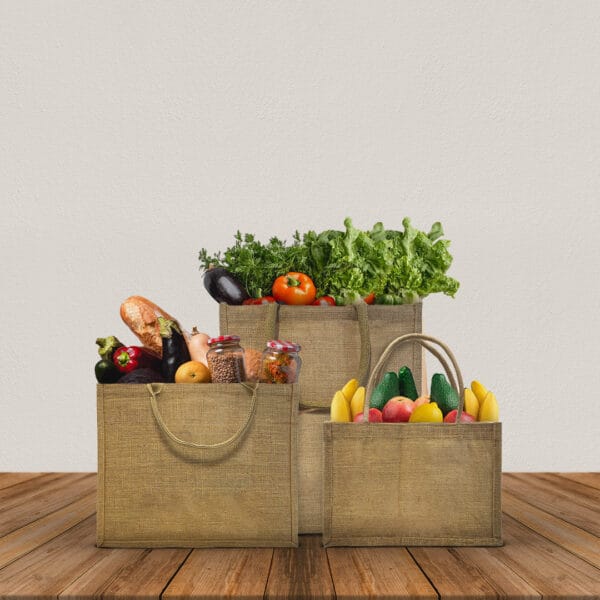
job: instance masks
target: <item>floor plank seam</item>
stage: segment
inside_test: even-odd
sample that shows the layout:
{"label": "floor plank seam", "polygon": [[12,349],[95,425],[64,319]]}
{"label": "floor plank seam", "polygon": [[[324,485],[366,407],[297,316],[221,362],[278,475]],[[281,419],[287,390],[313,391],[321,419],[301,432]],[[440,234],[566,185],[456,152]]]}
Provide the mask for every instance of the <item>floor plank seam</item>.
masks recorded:
{"label": "floor plank seam", "polygon": [[[575,558],[584,562],[599,572],[599,581],[600,579],[600,569],[595,565],[586,560],[582,557],[572,552],[567,548],[559,544],[548,538],[541,533],[523,523],[516,518],[509,515],[504,515],[514,521],[528,530],[541,537],[553,546],[569,554]],[[505,565],[523,579],[539,593],[542,598],[544,597],[542,593],[535,588],[534,584],[524,579],[524,576],[520,575],[509,565],[504,561],[502,561]],[[552,552],[553,558],[563,564],[561,557]],[[565,563],[566,569],[571,571],[577,568]],[[500,560],[502,556],[500,553]]]}
{"label": "floor plank seam", "polygon": [[588,487],[591,490],[593,490],[597,492],[600,491],[600,488],[585,482],[572,478],[567,475],[563,473],[553,473],[553,475],[555,475],[569,482],[574,483]]}
{"label": "floor plank seam", "polygon": [[[592,536],[598,539],[600,544],[600,539],[597,535],[590,531],[581,527],[578,525],[541,507],[526,501],[512,493],[507,491],[508,494],[526,503],[533,508],[546,514],[555,519],[557,519],[574,528],[582,532]],[[539,531],[528,525],[516,516],[509,513],[503,513],[503,516],[511,518],[535,533],[543,537],[552,543],[566,550],[590,564],[595,568],[599,568],[598,566],[591,563],[581,556],[575,554],[563,546],[559,544]]]}
{"label": "floor plank seam", "polygon": [[[598,571],[600,580],[600,568],[596,565],[592,563],[584,557],[577,554],[572,551],[568,548],[564,546],[559,544],[555,541],[543,534],[543,533],[536,530],[520,520],[516,517],[511,515],[506,515],[524,527],[538,535],[543,538],[550,543],[559,548],[567,552],[574,557],[585,562]],[[572,524],[571,524],[573,527],[578,527]],[[582,531],[586,531],[580,528],[578,528]],[[588,532],[585,533],[590,533],[590,535],[595,535]],[[600,544],[600,537],[599,542]]]}
{"label": "floor plank seam", "polygon": [[272,569],[274,561],[275,553],[275,549],[272,549],[271,557],[270,561],[269,568],[265,583],[265,587],[263,593],[263,600],[266,600],[268,597],[268,592],[269,582],[271,577]]}
{"label": "floor plank seam", "polygon": [[[82,500],[88,496],[95,496],[96,492],[91,492],[74,498],[72,501],[65,504],[49,512],[38,517],[31,521],[20,526],[13,530],[7,532],[0,537],[0,541],[6,537],[13,534],[18,531],[27,527],[31,526],[37,522],[65,509],[74,504]],[[78,522],[80,523],[86,519],[95,514],[95,509],[88,516],[82,519]]]}
{"label": "floor plank seam", "polygon": [[1,486],[0,484],[0,490],[4,491],[9,489],[17,485],[24,484],[22,483],[30,482],[36,479],[45,475],[47,474],[45,473],[39,473],[39,474],[26,479],[21,480],[23,481],[18,481],[7,486]]}
{"label": "floor plank seam", "polygon": [[[4,565],[0,566],[0,573],[7,567],[26,556],[58,538],[59,537],[67,533],[72,529],[80,525],[87,520],[96,515],[94,510],[91,514],[68,527],[64,530],[45,541],[41,544],[20,555]],[[67,507],[81,499],[80,498],[48,514],[50,515]],[[25,525],[22,528],[27,527],[39,520],[49,515],[45,515]],[[21,528],[19,528],[5,535],[11,535],[15,532],[18,532]],[[5,536],[0,537],[0,543],[1,541]]]}
{"label": "floor plank seam", "polygon": [[326,555],[327,564],[331,581],[333,592],[333,598],[337,600],[337,592],[335,584],[335,580],[333,576],[333,571],[332,571],[329,557],[329,553],[327,549],[323,548],[324,551]]}
{"label": "floor plank seam", "polygon": [[437,588],[433,582],[411,551],[411,547],[405,547],[406,550],[417,567],[422,573],[427,580],[434,591],[437,595],[438,599],[442,598],[441,592]]}
{"label": "floor plank seam", "polygon": [[163,595],[183,566],[191,555],[194,550],[192,547],[188,553],[175,571],[172,575],[168,580],[159,595],[159,598],[162,600]]}

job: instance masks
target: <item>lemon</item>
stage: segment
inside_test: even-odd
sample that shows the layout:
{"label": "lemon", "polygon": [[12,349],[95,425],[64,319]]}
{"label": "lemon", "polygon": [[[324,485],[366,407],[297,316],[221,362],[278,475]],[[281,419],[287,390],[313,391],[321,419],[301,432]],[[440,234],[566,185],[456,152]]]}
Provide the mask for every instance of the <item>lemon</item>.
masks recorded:
{"label": "lemon", "polygon": [[443,422],[443,415],[436,402],[430,402],[417,407],[413,411],[409,419],[409,423],[438,422]]}
{"label": "lemon", "polygon": [[471,388],[479,403],[480,408],[485,398],[488,391],[479,381],[475,380],[471,382]]}

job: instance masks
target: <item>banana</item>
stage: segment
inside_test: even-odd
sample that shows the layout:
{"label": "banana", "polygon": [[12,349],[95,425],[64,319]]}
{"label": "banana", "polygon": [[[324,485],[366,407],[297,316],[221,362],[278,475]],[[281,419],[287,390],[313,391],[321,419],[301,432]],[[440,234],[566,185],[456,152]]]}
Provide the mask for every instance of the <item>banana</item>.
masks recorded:
{"label": "banana", "polygon": [[479,421],[490,421],[495,422],[499,420],[499,410],[496,398],[493,392],[488,391],[480,408],[479,415]]}
{"label": "banana", "polygon": [[350,413],[350,407],[342,391],[337,391],[335,394],[331,404],[330,413],[330,420],[333,422],[351,422]]}

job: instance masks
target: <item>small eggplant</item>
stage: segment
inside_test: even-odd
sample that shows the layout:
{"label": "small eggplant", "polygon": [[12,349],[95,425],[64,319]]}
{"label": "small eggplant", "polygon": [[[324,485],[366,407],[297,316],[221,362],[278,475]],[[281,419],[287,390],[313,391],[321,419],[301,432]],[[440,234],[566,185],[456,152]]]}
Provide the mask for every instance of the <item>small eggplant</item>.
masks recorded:
{"label": "small eggplant", "polygon": [[162,350],[161,373],[166,382],[175,382],[175,374],[180,365],[191,360],[187,344],[180,327],[176,321],[163,318],[159,316],[158,318],[160,334],[162,339]]}
{"label": "small eggplant", "polygon": [[244,301],[250,297],[247,291],[241,282],[234,276],[225,269],[221,267],[211,267],[204,273],[203,278],[204,286],[212,297],[219,303],[223,302],[230,305],[241,305]]}

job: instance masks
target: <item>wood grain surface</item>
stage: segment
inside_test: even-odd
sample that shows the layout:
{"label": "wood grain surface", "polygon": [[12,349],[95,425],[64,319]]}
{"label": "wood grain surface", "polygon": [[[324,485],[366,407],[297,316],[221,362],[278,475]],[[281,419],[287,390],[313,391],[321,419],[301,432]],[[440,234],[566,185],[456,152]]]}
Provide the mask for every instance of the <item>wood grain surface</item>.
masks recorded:
{"label": "wood grain surface", "polygon": [[405,599],[476,599],[483,598],[530,599],[600,599],[600,473],[515,473],[503,475],[503,526],[504,546],[491,548],[322,548],[319,535],[301,536],[299,548],[251,549],[110,549],[95,547],[95,474],[77,473],[0,473],[0,599],[58,598],[62,600],[146,598],[259,599],[331,599],[358,600],[364,598]]}

